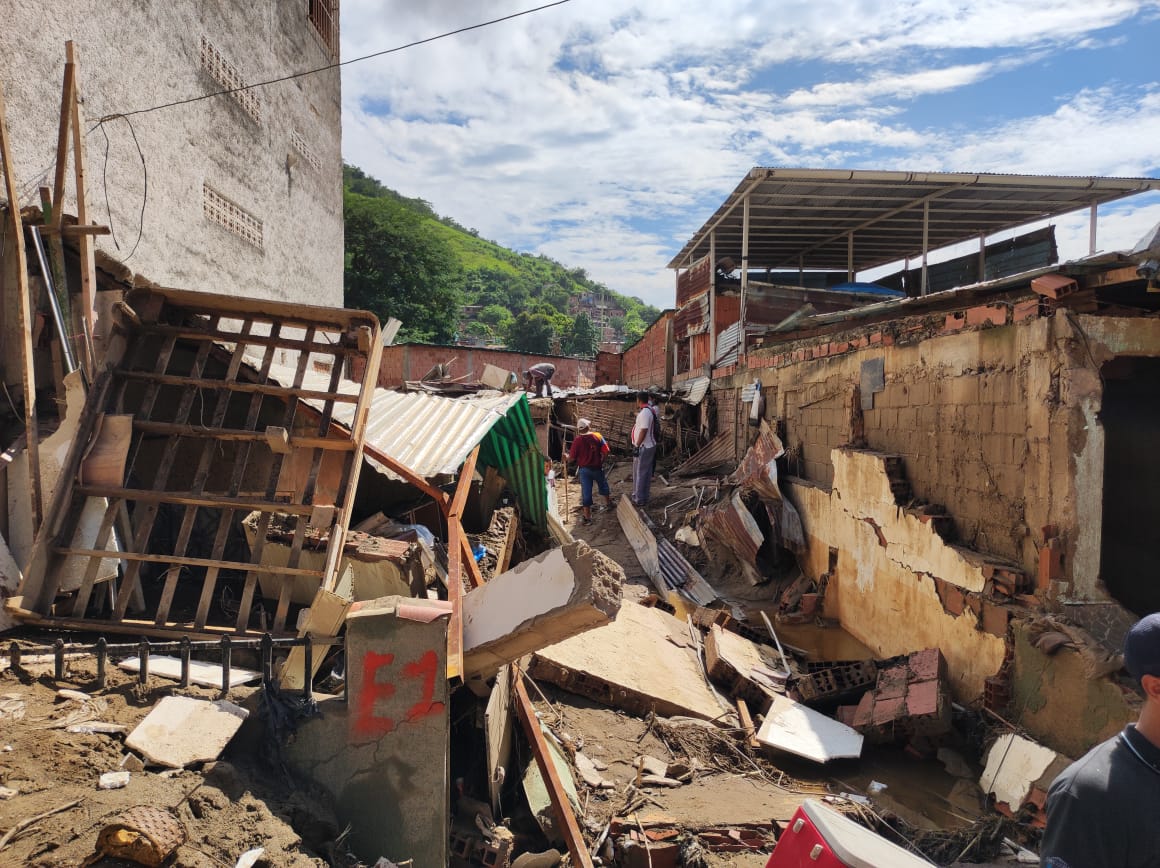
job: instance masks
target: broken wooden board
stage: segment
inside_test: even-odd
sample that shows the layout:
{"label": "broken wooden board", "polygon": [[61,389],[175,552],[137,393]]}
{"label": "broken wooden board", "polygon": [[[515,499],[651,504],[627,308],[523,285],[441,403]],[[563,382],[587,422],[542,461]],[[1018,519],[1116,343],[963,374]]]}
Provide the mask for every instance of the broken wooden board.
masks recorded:
{"label": "broken wooden board", "polygon": [[193,763],[210,761],[216,759],[241,726],[250,713],[245,709],[225,700],[209,701],[182,696],[168,696],[159,701],[126,739],[125,745],[154,764],[174,768],[183,768]]}
{"label": "broken wooden board", "polygon": [[641,716],[653,710],[660,716],[684,715],[707,720],[719,719],[724,711],[707,684],[685,623],[658,609],[625,603],[616,619],[610,623],[536,652],[532,658],[529,673],[536,679],[550,682],[572,692]]}
{"label": "broken wooden board", "polygon": [[511,666],[503,666],[497,675],[486,708],[484,717],[489,794],[490,801],[495,816],[501,816],[499,798],[511,760],[513,734]]}
{"label": "broken wooden board", "polygon": [[760,711],[772,695],[783,691],[776,691],[765,671],[781,672],[785,670],[775,650],[759,645],[714,623],[705,637],[705,655],[706,665],[710,678],[716,683],[726,688],[731,696],[752,702]]}
{"label": "broken wooden board", "polygon": [[[222,688],[223,670],[222,665],[209,663],[204,661],[190,660],[189,665],[190,683],[209,687]],[[177,681],[181,680],[181,660],[175,657],[150,655],[148,659],[148,674]],[[257,671],[231,666],[229,684],[231,688],[254,682],[261,678],[261,673]],[[135,673],[140,671],[140,661],[138,657],[131,657],[117,663],[119,668]]]}
{"label": "broken wooden board", "polygon": [[835,759],[861,757],[863,736],[850,727],[783,696],[773,696],[771,705],[757,735],[758,741],[763,745],[822,763]]}

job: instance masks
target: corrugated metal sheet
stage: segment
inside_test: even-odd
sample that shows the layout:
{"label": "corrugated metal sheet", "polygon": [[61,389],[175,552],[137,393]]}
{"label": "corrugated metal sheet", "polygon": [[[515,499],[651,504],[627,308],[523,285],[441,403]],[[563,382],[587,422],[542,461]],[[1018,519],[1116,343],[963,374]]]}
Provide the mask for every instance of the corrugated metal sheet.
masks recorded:
{"label": "corrugated metal sheet", "polygon": [[673,387],[673,397],[681,400],[691,406],[699,405],[708,392],[712,379],[703,376],[687,380],[680,383],[675,383]]}
{"label": "corrugated metal sheet", "polygon": [[714,367],[725,367],[736,363],[738,358],[740,346],[740,323],[734,323],[718,333],[716,345],[716,357],[714,361]]}
{"label": "corrugated metal sheet", "polygon": [[732,429],[718,435],[674,470],[673,474],[681,476],[693,476],[726,465],[732,465],[735,457],[735,439]]}
{"label": "corrugated metal sheet", "polygon": [[[455,474],[476,445],[481,445],[480,463],[494,467],[506,478],[519,500],[525,519],[542,528],[546,526],[546,479],[526,395],[489,392],[463,398],[450,398],[423,392],[401,392],[377,388],[369,410],[365,441],[426,479]],[[283,386],[293,383],[295,370],[272,364],[269,378]],[[308,371],[302,383],[305,389],[327,388],[330,375]],[[354,405],[339,404],[335,407],[334,421],[348,427],[353,423]],[[344,379],[338,391],[356,395],[358,384]],[[391,478],[399,478],[368,456],[368,463]],[[317,408],[318,402],[307,400]]]}

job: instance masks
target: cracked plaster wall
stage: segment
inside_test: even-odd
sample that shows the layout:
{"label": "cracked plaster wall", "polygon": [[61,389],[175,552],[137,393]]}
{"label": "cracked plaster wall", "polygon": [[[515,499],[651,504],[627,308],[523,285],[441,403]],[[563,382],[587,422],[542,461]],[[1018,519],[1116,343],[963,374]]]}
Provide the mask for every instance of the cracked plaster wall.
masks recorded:
{"label": "cracked plaster wall", "polygon": [[839,449],[833,451],[834,483],[831,489],[790,481],[786,489],[802,515],[808,546],[805,569],[815,579],[828,570],[830,547],[838,549],[837,570],[830,576],[826,599],[827,614],[839,618],[844,628],[880,656],[892,656],[932,647],[940,647],[947,661],[951,689],[958,700],[969,701],[982,695],[985,679],[1000,670],[1006,650],[1005,639],[981,629],[979,615],[968,607],[955,616],[946,610],[932,577],[936,576],[969,592],[981,590],[985,583],[982,560],[972,552],[949,546],[928,524],[897,506],[891,494],[884,455],[868,451]]}

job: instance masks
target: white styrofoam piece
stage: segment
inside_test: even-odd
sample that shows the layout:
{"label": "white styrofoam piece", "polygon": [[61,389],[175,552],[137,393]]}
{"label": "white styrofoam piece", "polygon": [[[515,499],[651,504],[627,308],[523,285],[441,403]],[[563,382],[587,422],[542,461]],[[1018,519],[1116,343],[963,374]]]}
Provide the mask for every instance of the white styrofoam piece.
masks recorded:
{"label": "white styrofoam piece", "polygon": [[[190,660],[190,683],[210,687],[222,687],[222,666],[202,661]],[[181,662],[179,658],[168,656],[159,656],[149,655],[148,674],[180,681],[181,675]],[[235,687],[258,680],[261,676],[261,672],[231,666],[230,675],[230,687]],[[140,660],[136,657],[130,657],[118,663],[118,667],[131,672],[140,672]]]}
{"label": "white styrofoam piece", "polygon": [[209,701],[181,696],[170,696],[161,699],[126,739],[125,746],[137,752],[154,764],[175,768],[183,768],[193,763],[215,760],[238,730],[250,712],[226,700]]}
{"label": "white styrofoam piece", "polygon": [[863,744],[863,736],[850,727],[787,697],[775,695],[757,736],[760,743],[818,762],[826,762],[833,759],[860,757]]}

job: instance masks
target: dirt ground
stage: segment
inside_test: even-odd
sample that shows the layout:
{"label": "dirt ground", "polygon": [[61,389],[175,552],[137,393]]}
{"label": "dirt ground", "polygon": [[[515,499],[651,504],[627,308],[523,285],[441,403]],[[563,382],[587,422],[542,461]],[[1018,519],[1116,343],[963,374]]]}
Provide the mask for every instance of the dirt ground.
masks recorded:
{"label": "dirt ground", "polygon": [[[76,868],[93,852],[99,832],[123,810],[145,804],[171,810],[190,833],[171,864],[183,868],[231,868],[246,850],[265,848],[257,865],[299,867],[330,865],[339,831],[322,795],[287,779],[259,734],[257,688],[245,687],[231,691],[230,700],[251,710],[251,717],[218,762],[194,770],[170,771],[158,767],[131,773],[128,785],[122,789],[98,790],[99,774],[118,770],[125,754],[124,734],[68,733],[65,726],[92,720],[123,725],[129,733],[161,697],[178,694],[215,700],[221,691],[205,688],[179,689],[177,683],[153,677],[140,686],[136,676],[110,666],[105,690],[95,690],[95,660],[70,660],[65,681],[54,682],[50,665],[28,665],[24,677],[5,666],[0,675],[0,707],[10,711],[0,717],[0,804],[0,830],[10,830],[23,821],[76,801],[76,805],[28,826],[0,850],[0,864]],[[59,697],[58,688],[79,690],[92,697],[87,703]],[[106,857],[90,864],[102,868],[134,864]]]}

